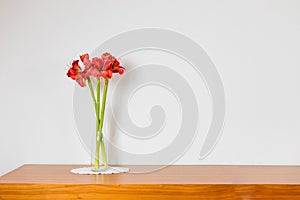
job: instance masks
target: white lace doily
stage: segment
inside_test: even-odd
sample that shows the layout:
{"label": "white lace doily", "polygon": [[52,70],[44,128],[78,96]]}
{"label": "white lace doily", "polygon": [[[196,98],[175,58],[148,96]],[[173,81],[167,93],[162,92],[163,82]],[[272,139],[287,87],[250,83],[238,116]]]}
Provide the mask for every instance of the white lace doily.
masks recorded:
{"label": "white lace doily", "polygon": [[71,170],[72,173],[77,174],[93,175],[102,174],[115,174],[129,172],[129,168],[119,167],[112,167],[108,166],[105,170],[100,168],[100,170],[99,171],[95,171],[94,172],[93,167],[89,167],[77,168]]}

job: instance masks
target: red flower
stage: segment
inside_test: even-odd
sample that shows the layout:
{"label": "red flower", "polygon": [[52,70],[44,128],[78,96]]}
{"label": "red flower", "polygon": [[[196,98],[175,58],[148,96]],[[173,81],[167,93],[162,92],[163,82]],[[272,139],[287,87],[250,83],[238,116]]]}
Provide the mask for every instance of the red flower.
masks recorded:
{"label": "red flower", "polygon": [[86,54],[81,55],[80,58],[83,63],[85,66],[85,67],[89,65],[90,65],[89,54],[86,53]]}
{"label": "red flower", "polygon": [[115,59],[111,54],[106,52],[107,53],[102,54],[101,59],[102,57],[102,66],[104,71],[111,69],[112,66],[115,60]]}
{"label": "red flower", "polygon": [[72,64],[72,67],[68,70],[67,75],[69,77],[74,80],[76,80],[81,87],[84,87],[85,85],[86,76],[85,73],[83,73],[81,68],[78,63],[79,63],[79,60],[74,60]]}
{"label": "red flower", "polygon": [[88,55],[87,53],[80,56],[80,59],[84,65],[84,69],[83,71],[79,65],[79,60],[74,60],[72,64],[72,66],[68,71],[67,76],[78,82],[80,86],[84,87],[87,76],[92,77],[98,78],[102,77],[106,79],[110,79],[111,78],[113,73],[116,73],[123,74],[125,70],[125,68],[121,66],[120,65],[119,61],[109,53],[105,53],[100,57],[96,57],[92,58],[92,60],[89,59],[89,53]]}
{"label": "red flower", "polygon": [[97,58],[93,58],[91,62],[87,65],[85,67],[84,73],[85,72],[87,76],[96,77],[94,78],[99,78],[101,77],[100,68],[98,62],[99,62]]}
{"label": "red flower", "polygon": [[120,64],[118,60],[109,53],[104,53],[101,57],[103,61],[102,66],[103,66],[102,70],[101,75],[103,78],[109,78],[109,80],[112,76],[112,73],[116,73],[123,74],[125,69],[124,67],[120,66]]}
{"label": "red flower", "polygon": [[105,71],[103,71],[101,72],[101,76],[106,79],[108,78],[109,80],[112,76],[112,71],[113,70],[109,69]]}
{"label": "red flower", "polygon": [[97,67],[95,60],[97,58],[93,58],[92,61],[90,61],[89,56],[90,55],[86,53],[86,54],[81,55],[80,58],[83,63],[85,67],[83,73],[84,73],[88,76],[99,78],[100,78],[101,74],[100,73],[100,67]]}
{"label": "red flower", "polygon": [[86,72],[90,69],[91,65],[91,61],[89,59],[89,53],[88,55],[87,53],[82,55],[81,54],[80,59],[84,65],[84,69],[83,72],[86,73],[88,73]]}
{"label": "red flower", "polygon": [[113,73],[116,73],[123,74],[125,70],[125,68],[119,65],[121,64],[119,62],[116,58],[112,66],[112,68]]}

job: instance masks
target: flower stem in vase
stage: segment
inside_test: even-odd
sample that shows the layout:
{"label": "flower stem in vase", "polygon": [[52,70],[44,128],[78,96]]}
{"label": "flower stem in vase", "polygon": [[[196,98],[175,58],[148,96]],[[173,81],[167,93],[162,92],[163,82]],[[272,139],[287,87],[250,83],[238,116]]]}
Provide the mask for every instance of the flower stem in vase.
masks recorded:
{"label": "flower stem in vase", "polygon": [[100,143],[100,139],[101,135],[99,129],[100,121],[99,117],[100,107],[100,79],[97,79],[97,83],[96,90],[97,94],[96,98],[95,95],[92,83],[90,77],[87,77],[89,87],[92,98],[94,104],[96,121],[96,147],[94,165],[94,170],[99,170],[99,157]]}
{"label": "flower stem in vase", "polygon": [[100,124],[99,130],[101,137],[100,135],[101,150],[104,167],[105,170],[107,167],[106,151],[105,150],[104,139],[102,130],[103,128],[104,116],[106,101],[107,91],[109,80],[107,79],[105,79],[104,92],[103,90],[102,103],[101,109]]}
{"label": "flower stem in vase", "polygon": [[95,155],[94,168],[95,170],[99,170],[99,165],[100,167],[99,160],[99,154],[101,139],[102,135],[100,129],[100,120],[99,116],[100,112],[100,78],[98,78],[97,81],[96,91],[97,95],[97,100],[95,108],[96,118],[96,148]]}

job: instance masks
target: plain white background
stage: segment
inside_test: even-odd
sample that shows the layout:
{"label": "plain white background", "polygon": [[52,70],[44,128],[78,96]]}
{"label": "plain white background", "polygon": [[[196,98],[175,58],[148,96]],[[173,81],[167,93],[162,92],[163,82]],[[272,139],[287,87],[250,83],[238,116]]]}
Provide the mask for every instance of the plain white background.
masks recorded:
{"label": "plain white background", "polygon": [[177,163],[184,164],[233,164],[300,165],[300,159],[300,105],[299,57],[300,47],[300,2],[296,0],[259,0],[197,1],[162,0],[144,1],[138,0],[66,1],[0,0],[0,15],[1,35],[0,40],[0,95],[0,175],[5,173],[25,163],[90,163],[90,156],[82,146],[76,133],[73,119],[72,98],[74,84],[65,75],[69,61],[81,53],[93,50],[105,40],[121,32],[144,27],[159,27],[177,31],[191,38],[204,48],[214,62],[223,80],[226,94],[226,122],[221,139],[212,153],[204,160],[198,159],[201,140],[197,139],[188,151]]}

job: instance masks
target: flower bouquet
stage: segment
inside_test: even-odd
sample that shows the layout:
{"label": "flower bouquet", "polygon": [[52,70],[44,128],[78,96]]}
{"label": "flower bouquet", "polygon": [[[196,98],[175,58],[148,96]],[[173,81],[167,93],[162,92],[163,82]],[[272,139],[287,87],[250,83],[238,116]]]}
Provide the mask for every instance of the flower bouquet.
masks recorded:
{"label": "flower bouquet", "polygon": [[[90,60],[89,54],[84,54],[80,56],[80,60],[76,60],[72,61],[72,65],[67,72],[67,76],[76,81],[81,87],[85,87],[87,83],[89,88],[94,106],[96,123],[96,144],[94,160],[93,167],[89,168],[81,168],[72,170],[73,173],[84,174],[91,174],[114,173],[125,172],[129,170],[126,168],[108,167],[105,148],[103,131],[105,108],[107,92],[109,81],[115,73],[122,74],[124,73],[125,69],[124,67],[120,66],[120,62],[113,56],[109,53],[105,53],[100,57],[95,57]],[[101,149],[103,166],[100,165],[99,154]],[[101,85],[104,81],[102,100],[101,99]],[[78,63],[81,61],[84,67],[83,66],[83,70]],[[95,83],[95,87],[93,87],[93,83]]]}

